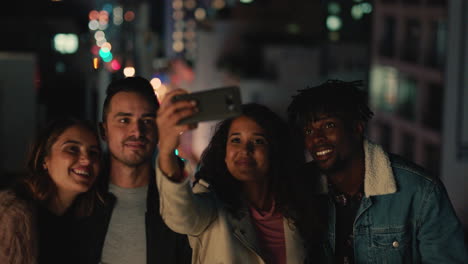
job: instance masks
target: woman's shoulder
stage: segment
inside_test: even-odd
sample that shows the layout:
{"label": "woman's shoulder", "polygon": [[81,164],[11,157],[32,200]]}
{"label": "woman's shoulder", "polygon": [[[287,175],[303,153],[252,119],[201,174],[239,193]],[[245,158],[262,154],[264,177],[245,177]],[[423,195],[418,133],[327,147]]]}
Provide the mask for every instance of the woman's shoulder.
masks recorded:
{"label": "woman's shoulder", "polygon": [[33,205],[32,201],[29,201],[23,198],[16,194],[14,190],[9,189],[0,191],[0,211],[3,213],[1,218],[10,217],[16,218],[29,217],[32,213],[32,209]]}

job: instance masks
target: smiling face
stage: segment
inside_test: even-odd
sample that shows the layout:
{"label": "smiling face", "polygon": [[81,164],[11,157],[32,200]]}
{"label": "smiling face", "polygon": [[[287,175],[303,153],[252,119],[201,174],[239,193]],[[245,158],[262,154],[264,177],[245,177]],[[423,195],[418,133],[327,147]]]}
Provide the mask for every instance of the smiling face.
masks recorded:
{"label": "smiling face", "polygon": [[334,115],[318,114],[315,119],[307,124],[304,129],[304,142],[306,148],[313,158],[318,167],[325,172],[335,172],[343,169],[349,166],[354,159],[353,155],[357,155],[360,153],[359,149],[362,145],[361,141],[363,128],[362,124],[358,124],[353,127],[347,124],[340,118]]}
{"label": "smiling face", "polygon": [[226,149],[225,163],[229,171],[234,178],[242,182],[253,181],[264,181],[269,171],[270,166],[269,159],[269,145],[264,131],[256,122],[249,118],[244,116],[240,116],[232,121],[228,134]]}
{"label": "smiling face", "polygon": [[113,96],[109,106],[109,111],[103,124],[104,132],[104,138],[108,144],[109,149],[111,156],[113,162],[117,162],[130,167],[135,167],[150,161],[157,143],[157,130],[155,121],[156,109],[140,94],[133,92],[119,92]]}
{"label": "smiling face", "polygon": [[63,132],[52,145],[48,155],[45,157],[43,167],[47,170],[49,175],[59,191],[60,192],[66,192],[76,194],[88,191],[94,182],[99,172],[100,166],[100,150],[97,137],[94,133],[83,127],[75,125],[70,127]]}

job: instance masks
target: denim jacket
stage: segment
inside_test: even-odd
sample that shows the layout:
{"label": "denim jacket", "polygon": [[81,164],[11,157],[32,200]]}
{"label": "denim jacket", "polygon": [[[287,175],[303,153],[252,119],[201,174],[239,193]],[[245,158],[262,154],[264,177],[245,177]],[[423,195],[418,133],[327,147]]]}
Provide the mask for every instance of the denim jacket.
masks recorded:
{"label": "denim jacket", "polygon": [[[420,168],[398,157],[384,152],[380,146],[364,141],[365,163],[364,195],[354,221],[353,231],[355,263],[468,263],[467,249],[464,240],[464,235],[461,223],[456,216],[443,184],[437,179],[431,178]],[[335,243],[335,212],[334,203],[329,199],[329,220],[328,243],[334,253]],[[321,192],[327,192],[326,185],[324,184]],[[327,179],[321,178],[324,183]]]}

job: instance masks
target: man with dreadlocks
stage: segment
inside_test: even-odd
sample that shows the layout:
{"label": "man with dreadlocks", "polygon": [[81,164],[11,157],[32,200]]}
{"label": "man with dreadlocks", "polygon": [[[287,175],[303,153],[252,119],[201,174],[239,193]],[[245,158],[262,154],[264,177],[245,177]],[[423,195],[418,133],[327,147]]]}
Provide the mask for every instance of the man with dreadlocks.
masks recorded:
{"label": "man with dreadlocks", "polygon": [[289,121],[300,137],[303,146],[314,160],[306,166],[317,169],[321,172],[322,192],[328,196],[328,233],[326,237],[333,263],[468,263],[467,251],[460,222],[457,218],[444,187],[438,179],[430,177],[423,169],[397,156],[385,152],[380,146],[370,142],[364,138],[365,127],[373,114],[367,105],[367,97],[365,92],[358,88],[363,85],[361,81],[349,82],[330,80],[320,85],[299,91],[288,108]]}

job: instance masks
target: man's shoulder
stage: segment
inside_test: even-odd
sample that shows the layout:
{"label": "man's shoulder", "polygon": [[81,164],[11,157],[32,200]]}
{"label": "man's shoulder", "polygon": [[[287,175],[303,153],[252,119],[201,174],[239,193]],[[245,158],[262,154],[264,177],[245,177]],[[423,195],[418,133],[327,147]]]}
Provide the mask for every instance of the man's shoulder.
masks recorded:
{"label": "man's shoulder", "polygon": [[395,154],[389,153],[388,155],[395,178],[399,182],[404,181],[408,181],[414,184],[437,184],[439,180],[436,176],[430,173],[424,168],[422,166],[418,165],[411,161],[400,156]]}

